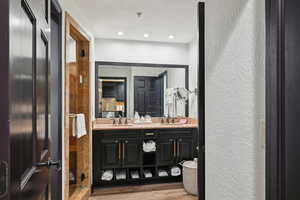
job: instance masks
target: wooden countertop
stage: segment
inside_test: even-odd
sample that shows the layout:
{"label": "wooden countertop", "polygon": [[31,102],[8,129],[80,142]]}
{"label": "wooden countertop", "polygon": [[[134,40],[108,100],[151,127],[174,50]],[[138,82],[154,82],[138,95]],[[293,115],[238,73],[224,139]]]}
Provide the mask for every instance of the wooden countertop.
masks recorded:
{"label": "wooden countertop", "polygon": [[199,126],[195,123],[187,124],[177,124],[179,123],[173,124],[165,124],[157,123],[141,124],[137,124],[119,125],[105,124],[101,124],[96,122],[95,124],[94,122],[93,130],[124,130],[143,129],[167,129],[186,128],[196,128]]}

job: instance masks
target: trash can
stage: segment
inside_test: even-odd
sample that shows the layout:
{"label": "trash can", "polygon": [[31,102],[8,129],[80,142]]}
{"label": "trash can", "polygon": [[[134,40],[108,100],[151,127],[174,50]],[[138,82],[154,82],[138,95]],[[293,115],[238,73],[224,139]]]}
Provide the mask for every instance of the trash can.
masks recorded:
{"label": "trash can", "polygon": [[197,159],[193,160],[195,161],[187,161],[183,162],[182,166],[183,168],[183,181],[184,189],[185,189],[187,193],[194,195],[198,195],[198,191],[197,180],[198,179],[197,172]]}

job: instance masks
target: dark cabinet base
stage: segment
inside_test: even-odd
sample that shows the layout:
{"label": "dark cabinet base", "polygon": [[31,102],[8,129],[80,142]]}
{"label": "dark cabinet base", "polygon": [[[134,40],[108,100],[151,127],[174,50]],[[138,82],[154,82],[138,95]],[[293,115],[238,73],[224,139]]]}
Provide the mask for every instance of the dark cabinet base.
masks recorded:
{"label": "dark cabinet base", "polygon": [[101,181],[95,184],[93,184],[93,188],[105,188],[117,186],[128,186],[133,185],[131,186],[140,185],[156,184],[163,183],[168,183],[181,182],[182,180],[182,176],[178,176],[180,177],[158,177],[143,179],[137,179],[135,180],[131,179],[127,180],[111,181]]}
{"label": "dark cabinet base", "polygon": [[[171,168],[177,166],[182,170],[179,163],[184,160],[191,160],[197,156],[196,147],[197,129],[166,129],[164,130],[138,130],[106,131],[93,131],[93,187],[103,187],[122,186],[148,184],[161,183],[178,182],[182,181],[182,175],[178,176],[171,176]],[[143,152],[143,142],[155,141],[156,145],[156,150],[152,152]],[[112,170],[113,174],[113,179],[109,181],[101,180],[102,174],[107,170]],[[126,174],[126,179],[118,180],[116,177],[116,172],[118,172],[121,171]],[[139,177],[138,179],[134,179],[130,176],[133,171],[138,173]],[[164,169],[168,174],[168,176],[159,176],[159,171]],[[152,177],[145,177],[144,172],[146,171],[151,172]]]}

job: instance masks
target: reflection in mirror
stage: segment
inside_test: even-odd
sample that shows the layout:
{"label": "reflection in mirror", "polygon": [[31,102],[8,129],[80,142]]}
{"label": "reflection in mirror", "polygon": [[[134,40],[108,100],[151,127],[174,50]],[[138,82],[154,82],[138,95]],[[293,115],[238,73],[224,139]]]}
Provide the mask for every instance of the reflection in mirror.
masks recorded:
{"label": "reflection in mirror", "polygon": [[101,118],[106,118],[125,117],[127,116],[126,109],[126,83],[127,79],[126,78],[116,77],[100,77],[98,80],[98,84],[99,104],[99,109],[100,113],[99,113]]}
{"label": "reflection in mirror", "polygon": [[96,105],[98,106],[97,112],[97,117],[104,118],[112,118],[123,117],[134,118],[136,113],[140,116],[161,117],[182,117],[187,116],[188,110],[188,100],[191,93],[188,89],[188,82],[187,77],[188,66],[165,67],[165,66],[146,67],[142,66],[138,67],[106,65],[97,65],[98,77]]}

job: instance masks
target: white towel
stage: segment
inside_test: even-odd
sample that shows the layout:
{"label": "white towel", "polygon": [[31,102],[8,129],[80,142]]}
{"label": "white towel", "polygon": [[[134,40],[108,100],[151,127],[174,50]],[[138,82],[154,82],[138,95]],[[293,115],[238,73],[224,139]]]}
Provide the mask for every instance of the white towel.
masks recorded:
{"label": "white towel", "polygon": [[138,171],[131,171],[131,178],[134,179],[139,179],[140,178],[139,173]]}
{"label": "white towel", "polygon": [[126,178],[126,170],[121,170],[123,171],[118,171],[116,174],[116,180],[125,180]]}
{"label": "white towel", "polygon": [[150,141],[144,142],[143,143],[143,151],[146,152],[155,152],[156,150],[156,145],[155,141],[151,140]]}
{"label": "white towel", "polygon": [[179,167],[175,166],[176,167],[172,167],[171,170],[171,175],[174,176],[180,176],[181,174],[181,169]]}
{"label": "white towel", "polygon": [[166,170],[160,169],[158,172],[158,176],[160,177],[164,177],[168,176],[168,174]]}
{"label": "white towel", "polygon": [[72,130],[71,130],[73,138],[74,137],[76,137],[76,114],[75,116],[71,116],[70,118],[70,122],[72,126]]}
{"label": "white towel", "polygon": [[102,175],[101,180],[106,181],[111,181],[113,178],[113,171],[111,170],[106,170]]}
{"label": "white towel", "polygon": [[152,174],[151,171],[146,169],[145,171],[144,169],[144,174],[145,178],[150,178],[154,176]]}
{"label": "white towel", "polygon": [[85,118],[84,114],[77,114],[76,117],[76,134],[77,138],[79,138],[87,134],[85,122]]}

